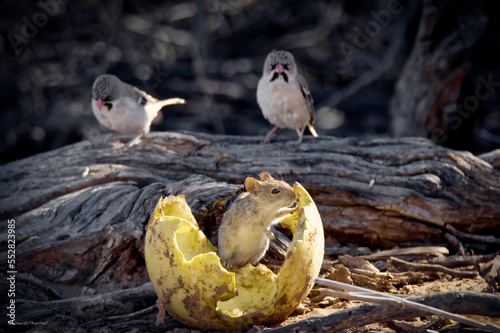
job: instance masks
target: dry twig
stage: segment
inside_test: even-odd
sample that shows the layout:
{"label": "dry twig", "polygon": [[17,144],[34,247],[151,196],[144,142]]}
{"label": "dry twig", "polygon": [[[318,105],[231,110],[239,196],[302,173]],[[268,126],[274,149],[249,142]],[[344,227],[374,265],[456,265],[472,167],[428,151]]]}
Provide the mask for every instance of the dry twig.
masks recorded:
{"label": "dry twig", "polygon": [[414,247],[395,249],[385,250],[377,252],[372,254],[360,256],[360,257],[371,261],[388,259],[392,257],[408,256],[412,256],[439,257],[449,253],[449,251],[446,247],[438,246],[417,246],[419,247]]}
{"label": "dry twig", "polygon": [[460,231],[451,225],[447,224],[446,228],[449,232],[458,237],[464,239],[469,239],[478,242],[483,243],[489,243],[500,244],[500,238],[496,237],[492,235],[480,235],[472,234]]}
{"label": "dry twig", "polygon": [[419,271],[423,271],[440,272],[454,276],[464,278],[474,278],[478,276],[478,273],[475,271],[463,271],[451,269],[445,267],[440,265],[430,264],[414,263],[408,262],[404,260],[391,257],[389,263],[396,267],[405,269],[406,270]]}
{"label": "dry twig", "polygon": [[498,253],[491,253],[493,254],[477,255],[457,255],[445,257],[446,256],[437,257],[429,260],[423,263],[436,264],[441,265],[450,268],[467,266],[471,265],[475,265],[493,260]]}
{"label": "dry twig", "polygon": [[395,320],[392,323],[394,327],[395,325],[396,331],[402,330],[418,333],[437,333],[439,332],[434,330],[423,328],[425,327],[418,327],[414,326],[402,321]]}
{"label": "dry twig", "polygon": [[404,299],[399,296],[385,293],[382,293],[368,289],[350,285],[335,281],[320,278],[316,278],[315,282],[322,285],[332,288],[341,289],[350,291],[349,293],[322,289],[322,292],[332,296],[382,304],[389,304],[394,306],[398,306],[403,309],[408,308],[421,310],[428,313],[448,318],[468,326],[500,332],[500,327],[490,324],[483,324],[473,320],[457,315],[453,313],[415,302],[408,299]]}

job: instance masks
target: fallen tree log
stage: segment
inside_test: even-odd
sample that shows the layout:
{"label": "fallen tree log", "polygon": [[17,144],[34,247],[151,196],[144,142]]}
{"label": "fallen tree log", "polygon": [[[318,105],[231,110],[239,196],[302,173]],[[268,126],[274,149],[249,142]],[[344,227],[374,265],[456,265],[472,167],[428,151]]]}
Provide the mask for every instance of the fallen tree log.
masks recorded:
{"label": "fallen tree log", "polygon": [[[86,141],[0,166],[0,219],[15,221],[16,245],[16,270],[35,278],[43,288],[26,283],[23,298],[35,301],[47,301],[89,295],[142,285],[149,280],[144,262],[144,232],[151,212],[161,196],[183,194],[206,233],[213,239],[224,208],[224,200],[231,198],[246,178],[265,170],[289,182],[298,181],[312,194],[322,216],[327,243],[344,242],[390,247],[404,243],[446,244],[447,225],[465,234],[500,235],[500,149],[480,156],[435,146],[430,140],[411,138],[366,140],[325,137],[306,139],[300,146],[288,147],[281,141],[267,145],[261,144],[262,137],[240,137],[185,133],[152,133],[140,144],[128,149],[117,149],[110,146],[97,147]],[[476,243],[486,249],[497,246],[497,237],[491,236],[491,243]],[[458,238],[474,247],[473,239],[461,238],[461,233]],[[1,233],[7,233],[7,224],[2,222]]]}

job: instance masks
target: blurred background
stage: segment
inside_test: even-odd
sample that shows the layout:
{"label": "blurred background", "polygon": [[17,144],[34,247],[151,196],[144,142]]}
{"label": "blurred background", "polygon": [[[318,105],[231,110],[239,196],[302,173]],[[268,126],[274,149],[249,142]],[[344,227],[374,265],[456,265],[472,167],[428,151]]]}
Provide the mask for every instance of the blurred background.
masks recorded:
{"label": "blurred background", "polygon": [[[317,131],[321,135],[362,137],[423,136],[449,147],[480,153],[500,147],[500,3],[495,0],[474,1],[350,0],[315,1],[281,0],[277,1],[231,0],[156,1],[134,0],[108,1],[46,0],[33,1],[19,0],[0,2],[0,133],[0,164],[87,139],[95,140],[107,131],[94,118],[91,108],[91,87],[98,74],[111,73],[158,98],[183,97],[189,102],[185,105],[166,107],[152,125],[152,131],[186,131],[240,135],[265,135],[272,126],[264,119],[256,101],[256,89],[266,55],[273,49],[284,49],[293,52],[301,73],[306,77],[315,102]],[[278,135],[296,137],[295,131],[281,130]]]}

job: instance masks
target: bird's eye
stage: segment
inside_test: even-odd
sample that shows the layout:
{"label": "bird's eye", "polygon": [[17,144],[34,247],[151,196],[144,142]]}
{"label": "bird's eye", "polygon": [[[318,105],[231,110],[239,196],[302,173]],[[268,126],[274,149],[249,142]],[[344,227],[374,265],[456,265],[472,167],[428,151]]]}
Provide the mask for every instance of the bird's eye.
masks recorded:
{"label": "bird's eye", "polygon": [[276,64],[272,64],[271,66],[271,70],[274,70],[276,66]]}
{"label": "bird's eye", "polygon": [[280,193],[280,190],[278,189],[273,189],[272,192],[272,194],[276,194]]}
{"label": "bird's eye", "polygon": [[287,64],[285,64],[284,67],[285,70],[288,70],[289,69],[289,65]]}

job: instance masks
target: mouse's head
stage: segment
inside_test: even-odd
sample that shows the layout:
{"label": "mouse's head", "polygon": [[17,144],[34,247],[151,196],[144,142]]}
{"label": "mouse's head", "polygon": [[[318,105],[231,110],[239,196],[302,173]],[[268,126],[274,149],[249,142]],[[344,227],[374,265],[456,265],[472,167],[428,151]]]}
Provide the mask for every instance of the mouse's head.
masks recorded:
{"label": "mouse's head", "polygon": [[268,172],[261,172],[259,175],[260,180],[250,177],[245,180],[245,187],[246,191],[255,196],[262,209],[278,210],[282,208],[293,208],[297,206],[294,189],[288,184],[286,182],[274,179]]}

